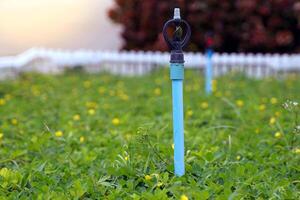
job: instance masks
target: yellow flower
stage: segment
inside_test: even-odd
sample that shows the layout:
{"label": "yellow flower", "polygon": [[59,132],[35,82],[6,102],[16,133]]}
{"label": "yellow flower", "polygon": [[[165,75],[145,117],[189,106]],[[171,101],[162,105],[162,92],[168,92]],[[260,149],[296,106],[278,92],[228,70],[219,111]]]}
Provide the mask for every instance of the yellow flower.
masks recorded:
{"label": "yellow flower", "polygon": [[163,77],[165,80],[169,80],[169,77],[166,73]]}
{"label": "yellow flower", "polygon": [[277,104],[278,101],[277,98],[273,97],[270,99],[271,104]]}
{"label": "yellow flower", "polygon": [[236,158],[237,161],[238,159],[238,162],[241,158],[241,156],[239,154]]}
{"label": "yellow flower", "polygon": [[258,134],[260,133],[260,129],[258,128],[256,128],[255,133]]}
{"label": "yellow flower", "polygon": [[37,86],[32,86],[31,91],[34,96],[39,96],[41,93],[38,88]]}
{"label": "yellow flower", "polygon": [[81,136],[80,139],[80,143],[83,143],[85,141],[85,137],[83,136]]}
{"label": "yellow flower", "polygon": [[215,92],[217,91],[217,80],[212,80],[212,91]]}
{"label": "yellow flower", "polygon": [[4,136],[4,134],[2,133],[0,133],[0,141]]}
{"label": "yellow flower", "polygon": [[5,105],[6,104],[6,100],[1,98],[0,101],[0,106]]}
{"label": "yellow flower", "polygon": [[99,87],[98,90],[99,94],[104,94],[106,90],[105,87]]}
{"label": "yellow flower", "polygon": [[125,133],[125,138],[126,140],[130,140],[132,137],[133,136],[129,133],[127,133],[126,135]]}
{"label": "yellow flower", "polygon": [[152,179],[153,178],[149,175],[145,175],[144,179],[145,177],[145,181],[146,179],[148,181]]}
{"label": "yellow flower", "polygon": [[93,109],[89,109],[88,112],[89,115],[94,115],[96,111]]}
{"label": "yellow flower", "polygon": [[191,117],[193,115],[193,111],[192,110],[188,110],[186,114],[187,114],[188,117]]}
{"label": "yellow flower", "polygon": [[89,88],[91,86],[91,82],[89,81],[84,81],[84,86],[85,88]]}
{"label": "yellow flower", "polygon": [[13,125],[17,125],[18,124],[18,120],[16,119],[12,119],[11,122]]}
{"label": "yellow flower", "polygon": [[295,148],[293,151],[294,153],[299,154],[300,154],[300,148]]}
{"label": "yellow flower", "polygon": [[182,194],[184,195],[181,195],[180,200],[188,200],[189,199],[186,195]]}
{"label": "yellow flower", "polygon": [[218,91],[215,93],[216,98],[217,97],[222,97],[222,92]]}
{"label": "yellow flower", "polygon": [[265,104],[261,104],[259,107],[260,112],[261,111],[264,111],[266,108]]}
{"label": "yellow flower", "polygon": [[281,132],[276,132],[274,136],[279,139],[279,138],[283,137],[282,136]]}
{"label": "yellow flower", "polygon": [[269,121],[269,124],[272,125],[276,123],[276,118],[275,117],[271,117]]}
{"label": "yellow flower", "polygon": [[1,176],[5,179],[7,179],[8,178],[10,174],[10,170],[6,168],[1,168],[0,171],[0,176]]}
{"label": "yellow flower", "polygon": [[174,144],[172,144],[172,148],[174,151]]}
{"label": "yellow flower", "polygon": [[128,101],[129,100],[129,96],[125,94],[120,94],[119,97],[124,101]]}
{"label": "yellow flower", "polygon": [[237,100],[236,103],[237,106],[241,108],[242,107],[244,106],[244,102],[241,100]]}
{"label": "yellow flower", "polygon": [[156,88],[154,91],[154,94],[158,96],[161,95],[161,89],[160,88]]}
{"label": "yellow flower", "polygon": [[112,120],[112,124],[116,126],[120,124],[120,119],[118,118],[113,118]]}
{"label": "yellow flower", "polygon": [[158,182],[157,185],[157,187],[160,187],[164,184],[162,182]]}
{"label": "yellow flower", "polygon": [[200,87],[198,83],[197,82],[194,86],[193,84],[193,90],[195,91],[199,91]]}
{"label": "yellow flower", "polygon": [[63,132],[61,131],[56,131],[55,134],[56,137],[62,137],[63,136]]}
{"label": "yellow flower", "polygon": [[80,116],[81,115],[77,114],[73,116],[73,120],[75,121],[79,121],[80,120]]}
{"label": "yellow flower", "polygon": [[278,117],[279,117],[281,113],[278,111],[276,113],[275,111],[275,116]]}
{"label": "yellow flower", "polygon": [[207,102],[202,102],[201,105],[202,110],[203,109],[207,109],[209,105]]}
{"label": "yellow flower", "polygon": [[94,109],[98,107],[96,106],[98,106],[96,102],[90,101],[88,102],[86,102],[86,107],[90,109]]}
{"label": "yellow flower", "polygon": [[125,156],[124,158],[127,162],[129,160],[129,156]]}

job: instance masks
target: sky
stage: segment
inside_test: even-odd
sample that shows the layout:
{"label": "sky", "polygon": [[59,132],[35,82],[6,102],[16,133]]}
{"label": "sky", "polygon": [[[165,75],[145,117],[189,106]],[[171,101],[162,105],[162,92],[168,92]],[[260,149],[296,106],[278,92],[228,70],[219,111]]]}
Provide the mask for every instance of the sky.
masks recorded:
{"label": "sky", "polygon": [[52,48],[69,49],[73,50],[80,49],[111,50],[118,49],[121,45],[121,40],[119,35],[121,28],[110,21],[106,14],[108,8],[113,4],[113,0],[0,0],[0,56],[7,55],[14,55],[22,52],[31,47],[41,47]]}

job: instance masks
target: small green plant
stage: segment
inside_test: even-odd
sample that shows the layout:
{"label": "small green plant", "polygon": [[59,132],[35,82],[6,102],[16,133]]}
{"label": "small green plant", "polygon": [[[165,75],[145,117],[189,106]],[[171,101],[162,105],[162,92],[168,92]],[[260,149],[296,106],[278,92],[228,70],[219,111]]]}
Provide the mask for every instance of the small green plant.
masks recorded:
{"label": "small green plant", "polygon": [[283,104],[283,108],[289,112],[293,117],[293,128],[292,137],[290,137],[290,146],[292,150],[293,148],[296,152],[300,150],[299,146],[297,149],[297,142],[299,142],[300,124],[299,120],[300,108],[299,103],[295,101],[288,100]]}

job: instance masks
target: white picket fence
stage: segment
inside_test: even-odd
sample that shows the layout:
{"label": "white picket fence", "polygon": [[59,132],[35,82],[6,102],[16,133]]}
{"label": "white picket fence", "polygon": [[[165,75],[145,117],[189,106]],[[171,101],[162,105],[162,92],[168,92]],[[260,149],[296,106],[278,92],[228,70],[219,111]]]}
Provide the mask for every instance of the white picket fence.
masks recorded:
{"label": "white picket fence", "polygon": [[[169,53],[157,52],[129,51],[94,51],[84,50],[72,51],[58,50],[39,48],[33,48],[19,55],[8,57],[0,57],[0,77],[14,76],[20,73],[28,71],[36,71],[44,73],[55,73],[60,72],[68,68],[73,68],[77,66],[82,66],[86,71],[93,72],[106,71],[114,74],[127,75],[141,75],[149,72],[156,68],[168,66],[170,57]],[[217,76],[225,74],[232,71],[240,71],[251,77],[263,77],[273,75],[280,75],[288,73],[293,73],[300,72],[300,54],[257,54],[233,53],[229,54],[225,53],[215,53],[212,59],[214,75]],[[193,53],[187,52],[185,55],[185,67],[190,68],[203,70],[207,61],[205,55],[201,53]]]}

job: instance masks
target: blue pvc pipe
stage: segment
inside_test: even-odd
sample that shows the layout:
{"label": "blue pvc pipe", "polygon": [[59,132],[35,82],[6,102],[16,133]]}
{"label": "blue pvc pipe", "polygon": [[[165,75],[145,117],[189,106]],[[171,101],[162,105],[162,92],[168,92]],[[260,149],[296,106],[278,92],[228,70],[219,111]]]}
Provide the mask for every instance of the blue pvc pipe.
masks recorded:
{"label": "blue pvc pipe", "polygon": [[210,48],[209,47],[206,51],[206,60],[205,77],[205,88],[206,94],[211,94],[212,92],[212,86],[213,72],[212,74],[213,70],[212,62],[213,50]]}
{"label": "blue pvc pipe", "polygon": [[173,111],[173,127],[174,147],[174,157],[175,175],[180,176],[184,175],[185,171],[184,160],[184,135],[183,114],[183,81],[181,80],[174,80],[172,81]]}
{"label": "blue pvc pipe", "polygon": [[174,150],[174,161],[175,175],[177,176],[181,176],[185,174],[184,155],[184,135],[183,102],[183,85],[184,69],[183,64],[171,64],[171,70],[172,88],[172,92],[173,114],[173,128]]}

